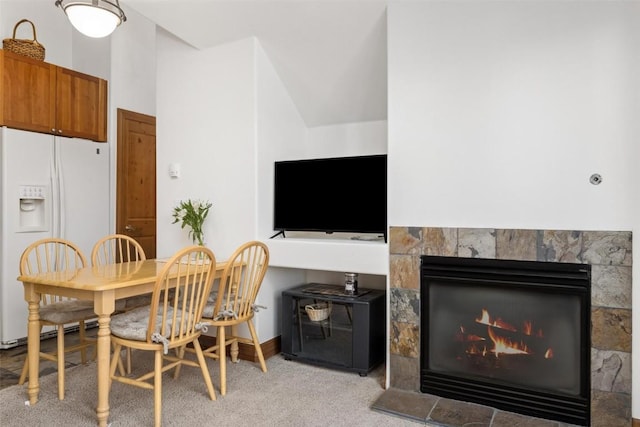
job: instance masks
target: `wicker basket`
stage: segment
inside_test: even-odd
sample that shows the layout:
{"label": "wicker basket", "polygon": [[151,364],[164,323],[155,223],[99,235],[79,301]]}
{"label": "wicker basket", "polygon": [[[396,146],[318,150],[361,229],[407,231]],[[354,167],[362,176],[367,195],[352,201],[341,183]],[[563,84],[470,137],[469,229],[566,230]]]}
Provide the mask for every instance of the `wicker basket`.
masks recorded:
{"label": "wicker basket", "polygon": [[311,321],[319,322],[327,319],[331,313],[331,304],[327,303],[318,303],[305,306],[305,310],[309,317]]}
{"label": "wicker basket", "polygon": [[[26,19],[22,19],[14,26],[12,38],[3,39],[3,49],[11,52],[38,60],[43,61],[45,57],[45,47],[37,41],[35,25],[30,21]],[[23,39],[15,39],[18,26],[23,23],[30,23],[33,31],[33,40]]]}

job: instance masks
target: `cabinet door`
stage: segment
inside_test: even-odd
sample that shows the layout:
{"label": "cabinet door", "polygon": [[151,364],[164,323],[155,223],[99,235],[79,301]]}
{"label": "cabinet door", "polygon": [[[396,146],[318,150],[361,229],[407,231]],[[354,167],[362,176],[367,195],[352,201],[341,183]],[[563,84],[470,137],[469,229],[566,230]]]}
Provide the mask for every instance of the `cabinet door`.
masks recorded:
{"label": "cabinet door", "polygon": [[56,91],[57,95],[56,106],[56,127],[58,135],[90,139],[96,141],[106,141],[107,129],[107,81],[99,78],[57,66],[57,76]]}
{"label": "cabinet door", "polygon": [[0,49],[0,73],[2,77],[0,88],[0,125],[37,132],[52,133],[55,127],[56,66]]}

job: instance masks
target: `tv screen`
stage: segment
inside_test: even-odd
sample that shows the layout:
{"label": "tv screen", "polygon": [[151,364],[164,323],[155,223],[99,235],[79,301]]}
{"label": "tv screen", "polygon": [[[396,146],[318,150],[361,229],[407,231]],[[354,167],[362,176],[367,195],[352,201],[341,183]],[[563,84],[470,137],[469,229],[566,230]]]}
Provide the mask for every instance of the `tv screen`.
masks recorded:
{"label": "tv screen", "polygon": [[274,214],[274,231],[318,231],[323,232],[380,233],[386,237],[387,223],[387,155],[368,155],[363,156],[281,161],[275,162]]}

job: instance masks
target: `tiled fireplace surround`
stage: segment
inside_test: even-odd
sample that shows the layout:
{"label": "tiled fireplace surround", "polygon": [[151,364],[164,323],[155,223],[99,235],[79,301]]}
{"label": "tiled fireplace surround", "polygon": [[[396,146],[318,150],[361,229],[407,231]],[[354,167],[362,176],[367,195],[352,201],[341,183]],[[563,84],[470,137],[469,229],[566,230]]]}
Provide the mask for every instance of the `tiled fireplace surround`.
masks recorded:
{"label": "tiled fireplace surround", "polygon": [[390,227],[390,252],[390,384],[392,389],[419,391],[420,371],[419,313],[420,301],[420,256],[425,255],[579,263],[592,264],[591,296],[592,300],[591,400],[592,426],[631,426],[631,340],[632,232],[447,228],[419,227]]}

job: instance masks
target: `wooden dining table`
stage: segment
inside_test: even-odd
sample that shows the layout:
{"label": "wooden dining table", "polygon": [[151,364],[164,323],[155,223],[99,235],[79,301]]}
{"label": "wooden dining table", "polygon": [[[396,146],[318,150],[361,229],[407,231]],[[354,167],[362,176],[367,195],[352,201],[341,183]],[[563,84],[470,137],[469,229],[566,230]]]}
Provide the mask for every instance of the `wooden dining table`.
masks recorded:
{"label": "wooden dining table", "polygon": [[[37,404],[40,389],[39,382],[40,325],[39,309],[41,293],[93,301],[98,324],[97,339],[97,376],[98,398],[96,410],[99,427],[107,427],[109,412],[109,398],[110,380],[109,375],[111,347],[110,332],[111,315],[115,310],[115,300],[152,292],[158,275],[165,264],[165,260],[152,259],[148,260],[89,267],[78,269],[32,275],[22,275],[17,278],[24,284],[25,299],[28,303],[28,349],[29,369],[28,394],[30,405]],[[219,261],[216,266],[215,278],[220,277],[227,263]]]}

